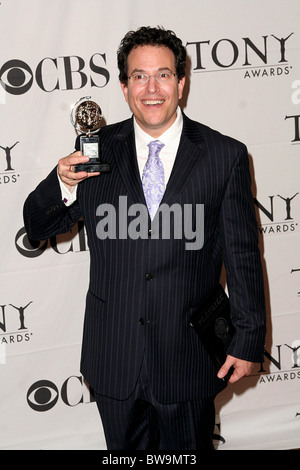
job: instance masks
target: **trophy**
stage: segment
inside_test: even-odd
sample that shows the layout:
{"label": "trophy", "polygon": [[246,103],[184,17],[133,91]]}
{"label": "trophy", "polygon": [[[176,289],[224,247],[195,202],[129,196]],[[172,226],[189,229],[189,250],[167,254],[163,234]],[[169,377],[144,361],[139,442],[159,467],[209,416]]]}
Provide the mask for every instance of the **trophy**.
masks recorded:
{"label": "trophy", "polygon": [[92,135],[99,131],[102,118],[101,109],[98,104],[91,100],[91,97],[84,97],[76,102],[71,111],[71,117],[70,115],[71,122],[75,129],[81,133],[80,138],[80,149],[83,155],[87,156],[91,159],[87,162],[75,165],[74,170],[76,173],[81,171],[92,172],[110,172],[110,165],[100,161],[100,154],[99,135]]}

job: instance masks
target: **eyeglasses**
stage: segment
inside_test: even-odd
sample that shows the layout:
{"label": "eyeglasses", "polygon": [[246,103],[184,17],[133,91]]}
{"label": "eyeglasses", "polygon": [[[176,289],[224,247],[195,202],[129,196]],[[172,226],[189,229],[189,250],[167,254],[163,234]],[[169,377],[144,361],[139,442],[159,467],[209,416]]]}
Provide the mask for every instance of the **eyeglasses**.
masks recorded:
{"label": "eyeglasses", "polygon": [[162,83],[166,83],[172,81],[176,75],[170,71],[166,70],[165,71],[157,72],[156,74],[152,75],[142,72],[143,73],[138,72],[134,73],[130,76],[128,78],[130,79],[132,83],[137,84],[144,84],[148,82],[150,78],[150,77],[154,77],[158,82]]}

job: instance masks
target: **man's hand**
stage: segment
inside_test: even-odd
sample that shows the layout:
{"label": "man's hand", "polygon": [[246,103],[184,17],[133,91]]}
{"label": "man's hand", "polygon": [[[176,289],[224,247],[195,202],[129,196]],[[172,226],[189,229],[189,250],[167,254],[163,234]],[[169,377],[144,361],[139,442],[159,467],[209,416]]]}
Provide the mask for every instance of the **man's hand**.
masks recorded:
{"label": "man's hand", "polygon": [[79,183],[85,179],[91,176],[96,176],[100,174],[99,172],[88,173],[83,171],[81,172],[75,173],[74,169],[74,165],[85,162],[89,161],[89,157],[82,155],[81,151],[77,151],[68,156],[63,158],[59,160],[58,165],[58,174],[61,180],[67,188],[69,190],[70,190]]}
{"label": "man's hand", "polygon": [[217,377],[221,378],[225,377],[231,367],[233,366],[234,370],[229,380],[229,383],[235,383],[241,378],[245,376],[249,376],[254,367],[254,363],[236,358],[232,356],[228,355],[225,362],[218,372]]}

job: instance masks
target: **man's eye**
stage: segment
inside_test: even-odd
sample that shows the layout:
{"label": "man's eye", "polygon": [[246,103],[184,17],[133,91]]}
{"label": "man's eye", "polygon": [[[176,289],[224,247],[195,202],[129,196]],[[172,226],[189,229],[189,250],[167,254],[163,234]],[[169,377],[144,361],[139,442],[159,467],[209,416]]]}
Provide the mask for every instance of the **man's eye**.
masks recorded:
{"label": "man's eye", "polygon": [[145,76],[144,74],[138,74],[134,76],[134,79],[137,81],[142,80],[146,77]]}
{"label": "man's eye", "polygon": [[160,72],[158,76],[158,79],[161,81],[167,81],[171,80],[171,73],[166,71],[164,72]]}

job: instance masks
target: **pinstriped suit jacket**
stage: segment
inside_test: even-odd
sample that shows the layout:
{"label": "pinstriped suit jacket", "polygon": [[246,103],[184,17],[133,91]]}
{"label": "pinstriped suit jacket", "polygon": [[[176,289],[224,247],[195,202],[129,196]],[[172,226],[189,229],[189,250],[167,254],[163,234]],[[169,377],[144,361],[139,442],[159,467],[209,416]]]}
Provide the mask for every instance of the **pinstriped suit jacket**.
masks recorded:
{"label": "pinstriped suit jacket", "polygon": [[[172,403],[217,394],[225,385],[216,376],[216,370],[189,322],[191,310],[202,302],[218,283],[223,260],[226,268],[232,315],[237,332],[229,351],[232,356],[256,362],[262,361],[265,332],[264,292],[256,222],[250,184],[247,149],[243,144],[184,116],[183,130],[177,155],[162,203],[193,207],[193,230],[196,226],[195,209],[197,204],[204,204],[204,243],[202,249],[186,250],[186,238],[174,236],[174,220],[170,217],[170,239],[164,239],[156,235],[157,230],[161,232],[161,223],[154,227],[150,236],[134,239],[118,234],[120,221],[124,214],[119,214],[120,195],[126,197],[128,207],[136,203],[145,204],[137,163],[132,119],[104,127],[101,131],[102,160],[111,163],[111,173],[84,180],[78,187],[78,199],[72,206],[66,207],[62,202],[55,168],[50,174],[27,198],[24,208],[25,227],[30,238],[41,240],[69,230],[80,216],[84,217],[90,249],[90,282],[87,296],[82,349],[81,370],[89,384],[99,393],[119,399],[128,397],[136,384],[143,357],[145,358],[151,385],[157,400],[163,403]],[[96,209],[103,204],[109,204],[116,209],[116,236],[100,240],[95,230],[100,219]]]}

